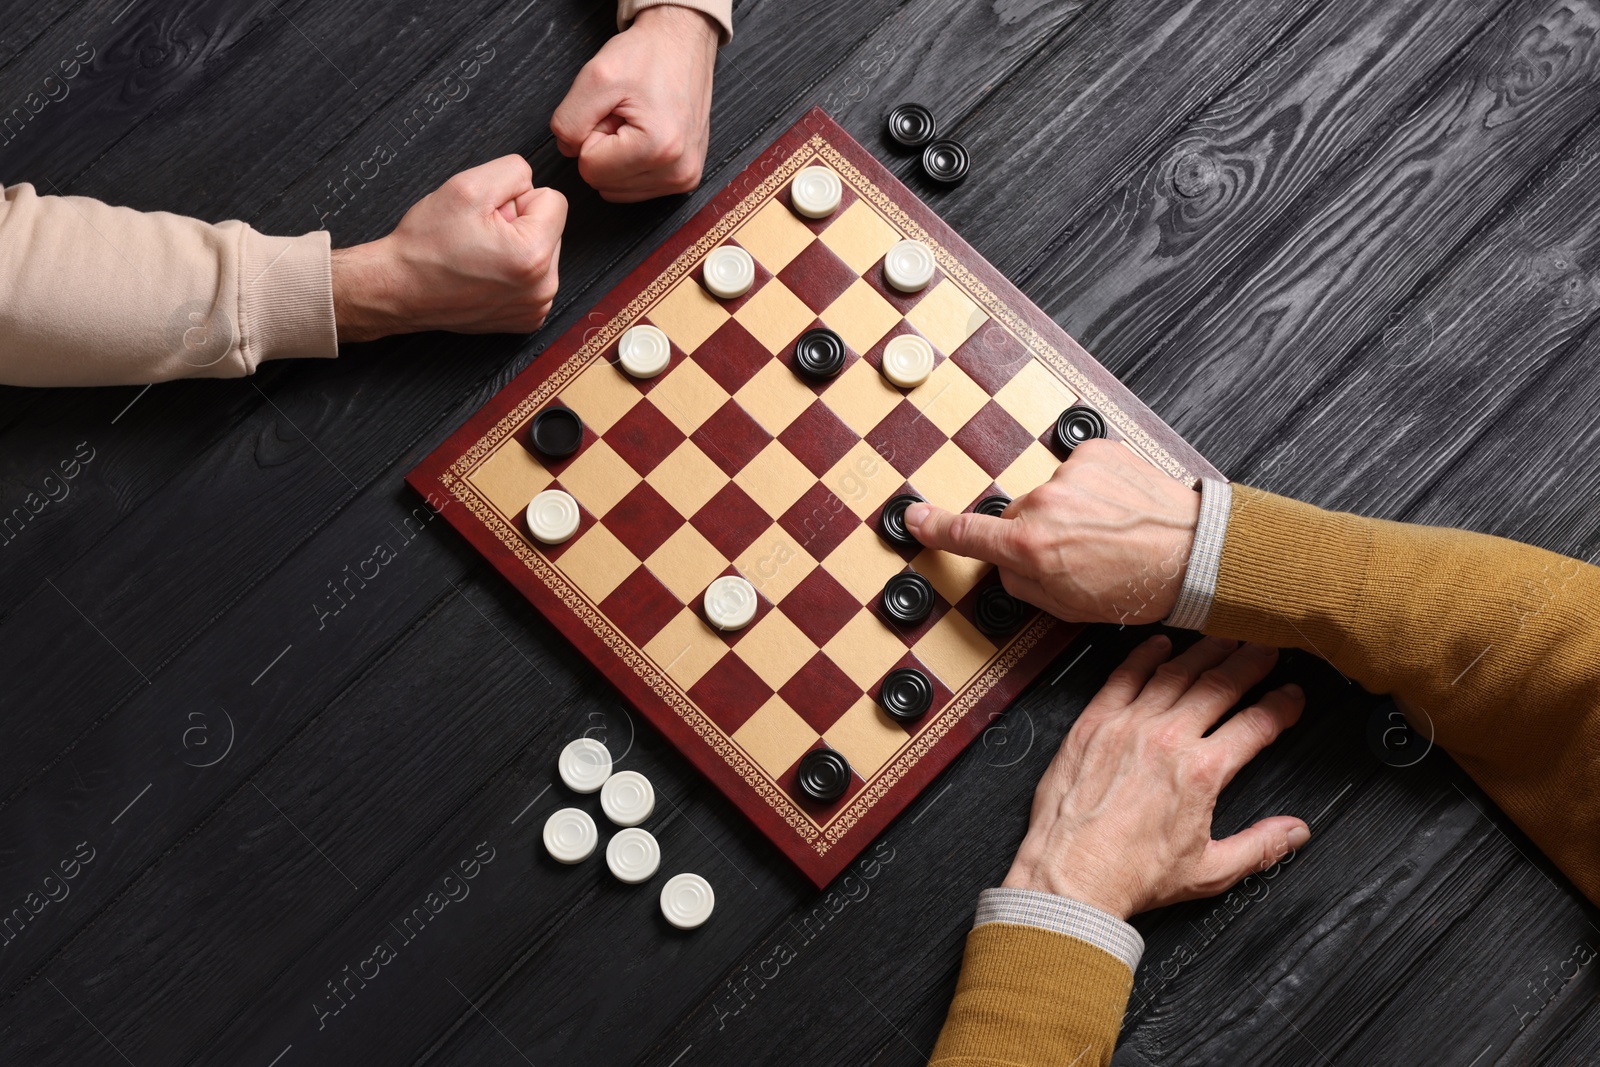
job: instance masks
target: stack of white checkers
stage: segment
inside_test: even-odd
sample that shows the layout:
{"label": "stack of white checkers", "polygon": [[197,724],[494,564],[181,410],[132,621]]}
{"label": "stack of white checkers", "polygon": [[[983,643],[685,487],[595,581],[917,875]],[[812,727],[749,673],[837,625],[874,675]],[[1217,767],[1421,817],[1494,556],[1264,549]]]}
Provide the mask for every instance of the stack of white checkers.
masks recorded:
{"label": "stack of white checkers", "polygon": [[[563,783],[576,793],[590,794],[599,791],[602,811],[611,822],[622,828],[609,840],[605,852],[607,867],[618,880],[630,884],[642,884],[658,873],[661,857],[659,844],[653,834],[639,826],[653,814],[655,799],[652,785],[643,774],[627,770],[613,773],[610,753],[602,743],[588,737],[571,741],[559,756],[558,769]],[[574,865],[590,857],[598,846],[598,830],[592,817],[580,808],[568,807],[555,811],[546,821],[542,835],[545,847],[554,860]],[[713,889],[704,878],[694,873],[679,873],[663,885],[659,902],[664,918],[680,929],[697,928],[709,918],[715,906]]]}

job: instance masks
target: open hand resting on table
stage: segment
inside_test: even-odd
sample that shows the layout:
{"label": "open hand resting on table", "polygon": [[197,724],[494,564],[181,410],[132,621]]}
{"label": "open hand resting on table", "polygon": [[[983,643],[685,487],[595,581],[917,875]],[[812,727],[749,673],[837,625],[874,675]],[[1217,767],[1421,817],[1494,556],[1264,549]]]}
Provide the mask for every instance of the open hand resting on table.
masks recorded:
{"label": "open hand resting on table", "polygon": [[550,124],[562,154],[578,158],[580,175],[609,202],[633,202],[692,190],[699,184],[709,138],[709,117],[719,28],[707,16],[683,7],[655,6],[639,11],[630,28],[610,39],[580,72]]}
{"label": "open hand resting on table", "polygon": [[559,250],[568,207],[561,192],[533,186],[531,168],[522,157],[510,154],[458,174],[410,208],[392,232],[375,242],[332,251],[332,273],[335,316],[339,341],[361,341],[401,333],[438,329],[464,333],[531,332],[543,324],[557,291]]}
{"label": "open hand resting on table", "polygon": [[1091,440],[1079,446],[1047,483],[1015,499],[1000,518],[974,513],[952,514],[927,504],[912,505],[904,514],[908,529],[925,545],[996,563],[1007,591],[1059,617],[1072,621],[1138,624],[1160,620],[1171,614],[1183,582],[1199,515],[1200,495],[1141,461],[1122,446],[1106,440]]}
{"label": "open hand resting on table", "polygon": [[1138,646],[1112,675],[1072,727],[1035,791],[1027,832],[1003,885],[1066,896],[1122,918],[1168,904],[1218,894],[1252,871],[1263,870],[1309,840],[1310,830],[1299,818],[1274,815],[1222,840],[1211,839],[1211,816],[1219,793],[1242,767],[1299,719],[1305,698],[1293,684],[1272,691],[1204,736],[1275,665],[1276,649],[1207,637],[1173,658],[1167,637],[1155,636]]}

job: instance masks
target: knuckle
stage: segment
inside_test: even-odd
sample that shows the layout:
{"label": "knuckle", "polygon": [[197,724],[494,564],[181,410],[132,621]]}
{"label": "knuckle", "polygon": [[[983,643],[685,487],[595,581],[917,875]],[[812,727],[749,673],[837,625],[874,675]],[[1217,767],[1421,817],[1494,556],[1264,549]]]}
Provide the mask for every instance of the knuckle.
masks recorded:
{"label": "knuckle", "polygon": [[650,146],[649,160],[658,166],[673,167],[681,161],[685,153],[685,145],[682,135],[676,132],[659,135]]}
{"label": "knuckle", "polygon": [[1152,679],[1166,687],[1180,687],[1187,688],[1189,681],[1188,671],[1174,659],[1157,666]]}
{"label": "knuckle", "polygon": [[1226,701],[1230,704],[1239,698],[1241,691],[1237,683],[1231,675],[1217,668],[1212,668],[1202,673],[1190,687],[1190,692],[1206,700]]}

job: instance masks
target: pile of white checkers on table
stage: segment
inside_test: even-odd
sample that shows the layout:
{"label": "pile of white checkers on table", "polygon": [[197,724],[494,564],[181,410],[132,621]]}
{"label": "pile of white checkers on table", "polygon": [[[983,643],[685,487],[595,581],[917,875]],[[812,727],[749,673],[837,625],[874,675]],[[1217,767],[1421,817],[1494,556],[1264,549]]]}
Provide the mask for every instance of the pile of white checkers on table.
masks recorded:
{"label": "pile of white checkers on table", "polygon": [[[654,788],[645,776],[631,769],[613,773],[610,753],[602,743],[588,737],[570,741],[559,756],[558,771],[565,786],[579,794],[600,793],[600,805],[607,819],[622,829],[612,836],[605,851],[607,867],[620,882],[640,885],[653,877],[660,867],[661,853],[656,837],[640,826],[654,812]],[[576,865],[592,856],[600,838],[594,818],[580,808],[564,807],[549,815],[543,830],[544,847],[556,861]],[[667,880],[660,893],[660,908],[667,921],[679,929],[693,929],[703,924],[711,915],[715,903],[713,890],[703,876],[682,872]]]}

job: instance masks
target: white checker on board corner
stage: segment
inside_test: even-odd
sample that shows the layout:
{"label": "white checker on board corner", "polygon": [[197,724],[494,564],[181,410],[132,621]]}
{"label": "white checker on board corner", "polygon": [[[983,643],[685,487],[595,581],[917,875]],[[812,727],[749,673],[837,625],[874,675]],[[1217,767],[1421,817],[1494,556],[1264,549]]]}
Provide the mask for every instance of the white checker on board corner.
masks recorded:
{"label": "white checker on board corner", "polygon": [[526,510],[526,519],[530,531],[536,539],[546,544],[559,544],[572,537],[580,523],[580,513],[576,501],[570,494],[558,489],[550,489],[539,493],[530,502]]}
{"label": "white checker on board corner", "polygon": [[563,783],[577,793],[592,793],[601,789],[607,779],[611,776],[612,762],[609,752],[603,744],[591,738],[577,738],[565,746],[558,759],[558,770]]}
{"label": "white checker on board corner", "polygon": [[713,912],[715,901],[712,888],[703,877],[692,873],[681,873],[669,879],[663,886],[660,898],[660,905],[663,915],[672,925],[681,929],[693,929],[703,924]]}
{"label": "white checker on board corner", "polygon": [[632,827],[644,822],[653,813],[655,797],[652,785],[645,776],[636,771],[627,770],[616,773],[606,780],[600,791],[601,807],[608,819],[616,825],[623,827]]}
{"label": "white checker on board corner", "polygon": [[893,338],[885,345],[881,360],[882,374],[895,385],[904,388],[914,388],[926,381],[934,369],[935,355],[931,344],[922,336],[915,334],[904,334]]}
{"label": "white checker on board corner", "polygon": [[655,875],[660,865],[660,851],[658,842],[648,831],[635,827],[620,830],[608,843],[606,851],[606,863],[612,874],[620,881],[630,884],[642,883]]}
{"label": "white checker on board corner", "polygon": [[808,218],[819,219],[830,215],[839,207],[842,197],[842,184],[837,174],[827,167],[811,166],[801,170],[792,181],[790,190],[791,202],[797,212]]}
{"label": "white checker on board corner", "polygon": [[671,357],[670,341],[664,331],[651,324],[638,324],[624,331],[618,342],[619,363],[624,371],[634,378],[647,379],[657,376],[667,367]]}
{"label": "white checker on board corner", "polygon": [[702,273],[706,288],[715,296],[722,299],[733,299],[743,295],[749,291],[755,280],[754,260],[746,250],[734,245],[723,245],[712,250],[707,256],[703,264]]}
{"label": "white checker on board corner", "polygon": [[576,808],[563,808],[552,813],[545,823],[543,831],[543,842],[547,851],[554,859],[567,864],[577,864],[592,855],[598,843],[598,831],[592,818],[585,812]]}
{"label": "white checker on board corner", "polygon": [[918,292],[931,282],[935,267],[934,257],[930,248],[921,241],[907,239],[898,242],[889,249],[884,260],[885,277],[889,285],[902,292]]}
{"label": "white checker on board corner", "polygon": [[719,630],[729,631],[741,629],[753,620],[758,606],[757,595],[751,583],[742,577],[729,575],[718,578],[709,585],[704,596],[704,607],[709,621]]}

